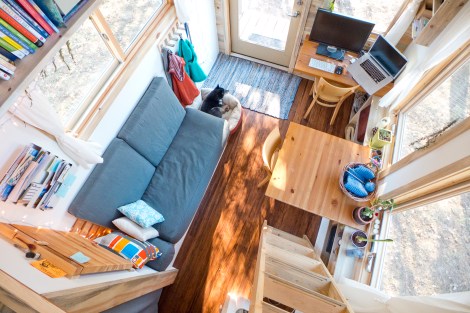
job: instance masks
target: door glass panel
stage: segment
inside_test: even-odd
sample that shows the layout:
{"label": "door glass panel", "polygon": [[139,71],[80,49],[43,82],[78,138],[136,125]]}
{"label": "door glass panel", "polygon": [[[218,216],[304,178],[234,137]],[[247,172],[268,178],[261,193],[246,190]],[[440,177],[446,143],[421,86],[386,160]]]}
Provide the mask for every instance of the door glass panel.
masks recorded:
{"label": "door glass panel", "polygon": [[453,197],[410,210],[393,214],[388,236],[395,241],[387,243],[382,282],[382,289],[391,296],[417,296],[470,291],[470,192]]}
{"label": "door glass panel", "polygon": [[239,0],[239,34],[240,40],[281,51],[285,50],[291,19],[288,14],[293,14],[294,0]]}

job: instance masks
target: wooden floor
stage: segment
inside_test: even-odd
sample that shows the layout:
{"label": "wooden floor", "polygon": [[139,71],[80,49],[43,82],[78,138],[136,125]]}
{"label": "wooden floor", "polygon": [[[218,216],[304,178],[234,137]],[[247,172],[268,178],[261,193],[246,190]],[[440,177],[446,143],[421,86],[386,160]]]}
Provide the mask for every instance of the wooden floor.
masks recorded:
{"label": "wooden floor", "polygon": [[174,266],[180,270],[174,284],[164,289],[159,304],[159,313],[218,312],[228,292],[248,297],[252,283],[256,261],[260,230],[264,219],[270,225],[298,236],[306,234],[314,243],[321,218],[310,213],[276,201],[264,196],[266,186],[257,190],[257,185],[264,177],[265,173],[262,169],[261,147],[269,132],[275,127],[286,129],[290,120],[340,137],[344,137],[344,129],[348,122],[352,104],[352,97],[345,102],[333,126],[328,125],[334,109],[316,105],[307,121],[301,119],[312,98],[307,94],[313,84],[309,81],[302,80],[289,116],[289,121],[284,121],[245,109],[242,128],[231,138],[181,249]]}

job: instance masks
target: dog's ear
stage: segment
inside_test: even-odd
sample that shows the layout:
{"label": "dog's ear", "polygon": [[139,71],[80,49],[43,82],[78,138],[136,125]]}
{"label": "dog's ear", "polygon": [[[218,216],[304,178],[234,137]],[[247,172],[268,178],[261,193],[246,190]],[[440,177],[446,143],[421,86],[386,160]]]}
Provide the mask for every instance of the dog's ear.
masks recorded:
{"label": "dog's ear", "polygon": [[216,88],[218,89],[219,87],[220,89],[219,85],[219,83]]}

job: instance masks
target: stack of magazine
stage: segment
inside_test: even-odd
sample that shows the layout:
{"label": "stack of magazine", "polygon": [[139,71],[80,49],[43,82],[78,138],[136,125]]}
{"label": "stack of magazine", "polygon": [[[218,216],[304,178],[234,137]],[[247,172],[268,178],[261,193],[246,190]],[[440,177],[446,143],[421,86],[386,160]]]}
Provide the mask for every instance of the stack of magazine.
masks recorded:
{"label": "stack of magazine", "polygon": [[0,183],[0,200],[23,205],[30,208],[51,209],[56,205],[59,199],[64,196],[75,178],[70,172],[72,165],[38,146],[31,143],[24,148],[11,165],[6,173]]}

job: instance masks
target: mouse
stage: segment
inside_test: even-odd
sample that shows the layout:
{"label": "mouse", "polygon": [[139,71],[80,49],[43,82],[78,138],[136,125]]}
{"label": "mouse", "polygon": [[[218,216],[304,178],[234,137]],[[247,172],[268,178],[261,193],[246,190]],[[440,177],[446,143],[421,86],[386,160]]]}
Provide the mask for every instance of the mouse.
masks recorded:
{"label": "mouse", "polygon": [[343,72],[343,67],[341,66],[337,66],[335,69],[335,74],[341,75]]}

